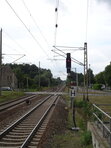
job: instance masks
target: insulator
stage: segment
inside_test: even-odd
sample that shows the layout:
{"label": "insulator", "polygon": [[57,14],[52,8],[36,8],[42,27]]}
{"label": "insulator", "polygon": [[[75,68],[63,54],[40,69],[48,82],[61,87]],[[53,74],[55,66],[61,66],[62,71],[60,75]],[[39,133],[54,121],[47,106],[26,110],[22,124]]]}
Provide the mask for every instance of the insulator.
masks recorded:
{"label": "insulator", "polygon": [[55,12],[57,12],[57,10],[59,9],[55,8]]}
{"label": "insulator", "polygon": [[58,25],[58,24],[56,24],[55,26],[57,29]]}

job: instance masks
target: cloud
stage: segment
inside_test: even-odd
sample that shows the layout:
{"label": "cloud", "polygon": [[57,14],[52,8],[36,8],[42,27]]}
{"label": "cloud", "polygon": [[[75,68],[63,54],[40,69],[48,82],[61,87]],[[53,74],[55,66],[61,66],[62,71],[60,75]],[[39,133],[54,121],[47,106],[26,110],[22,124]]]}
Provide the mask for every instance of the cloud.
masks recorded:
{"label": "cloud", "polygon": [[111,0],[96,0],[99,2],[103,2],[109,4],[107,5],[111,7]]}
{"label": "cloud", "polygon": [[[67,11],[67,7],[64,2],[60,1],[59,2],[59,9],[64,10],[62,11]],[[55,0],[56,1],[52,0],[45,0],[45,3],[48,3],[56,7],[56,5],[57,1]]]}

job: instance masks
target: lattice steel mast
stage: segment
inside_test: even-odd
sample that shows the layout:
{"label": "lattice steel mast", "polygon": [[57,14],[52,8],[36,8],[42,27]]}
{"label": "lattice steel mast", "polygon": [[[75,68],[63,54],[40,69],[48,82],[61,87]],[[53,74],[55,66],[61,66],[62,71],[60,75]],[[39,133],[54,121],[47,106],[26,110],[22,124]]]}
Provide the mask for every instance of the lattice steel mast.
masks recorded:
{"label": "lattice steel mast", "polygon": [[84,46],[84,93],[83,91],[84,95],[83,93],[83,99],[87,101],[89,101],[88,96],[88,58],[87,54],[88,56],[87,51],[87,44],[85,41]]}

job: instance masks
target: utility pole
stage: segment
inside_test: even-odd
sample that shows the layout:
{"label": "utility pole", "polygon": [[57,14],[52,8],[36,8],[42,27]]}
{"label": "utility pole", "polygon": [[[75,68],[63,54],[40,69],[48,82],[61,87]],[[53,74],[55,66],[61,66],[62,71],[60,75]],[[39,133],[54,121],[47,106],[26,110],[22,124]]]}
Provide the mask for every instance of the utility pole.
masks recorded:
{"label": "utility pole", "polygon": [[39,62],[39,90],[40,88],[40,60]]}
{"label": "utility pole", "polygon": [[28,80],[28,75],[26,79],[27,81],[27,90],[29,85]]}
{"label": "utility pole", "polygon": [[87,50],[87,44],[85,41],[84,46],[84,92],[83,99],[86,101],[90,100],[88,98],[88,63]]}
{"label": "utility pole", "polygon": [[78,93],[78,76],[77,69],[75,68],[76,80],[77,91]]}
{"label": "utility pole", "polygon": [[2,93],[1,94],[2,81],[2,30],[1,28],[0,35],[0,97]]}
{"label": "utility pole", "polygon": [[89,65],[89,74],[88,72],[89,76],[88,75],[89,79],[89,88],[91,88],[90,84],[91,86],[91,74],[90,63]]}

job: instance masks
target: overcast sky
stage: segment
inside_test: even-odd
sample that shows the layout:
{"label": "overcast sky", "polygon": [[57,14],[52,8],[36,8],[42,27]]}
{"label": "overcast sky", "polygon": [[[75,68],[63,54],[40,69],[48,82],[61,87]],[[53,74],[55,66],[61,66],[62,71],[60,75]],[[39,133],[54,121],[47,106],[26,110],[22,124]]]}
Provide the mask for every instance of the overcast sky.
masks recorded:
{"label": "overcast sky", "polygon": [[[104,70],[105,66],[110,63],[111,55],[111,20],[111,0],[65,0],[59,0],[58,17],[57,21],[58,27],[56,31],[56,36],[55,35],[55,25],[57,16],[55,12],[56,5],[58,0],[0,0],[0,26],[3,30],[3,50],[2,48],[3,56],[3,63],[11,63],[25,54],[26,56],[15,62],[18,63],[22,63],[35,64],[38,66],[40,61],[42,69],[43,68],[51,69],[54,77],[60,77],[65,80],[66,76],[66,67],[65,63],[66,63],[64,58],[59,56],[51,51],[53,49],[53,45],[59,46],[84,47],[84,42],[88,42],[88,63],[93,71],[94,75]],[[66,53],[71,51],[71,56],[76,59],[83,63],[83,51],[79,50],[74,50],[59,48],[61,50]],[[77,67],[77,71],[83,73],[83,67],[72,62],[72,70]],[[57,41],[55,43],[55,36]],[[53,59],[60,59],[58,60],[51,60]]]}

